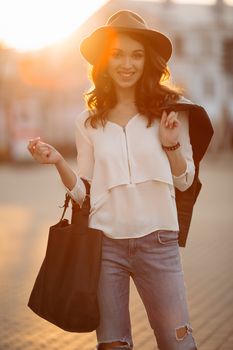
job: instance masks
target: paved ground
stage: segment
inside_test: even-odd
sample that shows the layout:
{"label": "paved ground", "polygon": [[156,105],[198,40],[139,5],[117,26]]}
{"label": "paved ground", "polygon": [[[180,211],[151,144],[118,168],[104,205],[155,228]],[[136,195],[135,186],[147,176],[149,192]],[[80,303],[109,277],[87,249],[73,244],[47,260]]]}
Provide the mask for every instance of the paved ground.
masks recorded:
{"label": "paved ground", "polygon": [[[0,170],[0,184],[1,188],[0,205],[0,271],[1,275],[0,296],[0,350],[37,350],[41,349],[52,350],[93,350],[95,345],[95,334],[75,334],[64,332],[37,317],[27,306],[28,297],[44,255],[47,239],[47,228],[58,220],[61,210],[56,206],[63,201],[63,189],[57,177],[54,169],[50,166],[28,165],[29,166],[1,165]],[[199,350],[233,350],[233,280],[232,276],[233,218],[232,202],[233,194],[233,155],[225,153],[214,157],[210,157],[202,163],[201,178],[204,186],[195,209],[188,245],[182,252],[191,317],[195,336],[199,346]],[[135,350],[156,350],[155,341],[140,300],[132,284],[131,297],[132,321]]]}

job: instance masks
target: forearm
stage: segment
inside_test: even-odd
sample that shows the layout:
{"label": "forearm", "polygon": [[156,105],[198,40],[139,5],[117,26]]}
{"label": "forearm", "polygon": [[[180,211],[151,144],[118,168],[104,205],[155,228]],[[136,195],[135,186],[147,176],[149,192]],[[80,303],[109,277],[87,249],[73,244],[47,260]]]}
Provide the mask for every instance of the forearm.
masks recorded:
{"label": "forearm", "polygon": [[172,175],[177,176],[179,176],[186,172],[187,164],[185,159],[180,148],[177,149],[172,151],[165,151],[169,161],[171,169]]}
{"label": "forearm", "polygon": [[177,126],[177,130],[168,127],[163,123],[167,122],[165,116],[161,122],[160,136],[162,147],[165,152],[170,164],[171,171],[173,178],[173,183],[176,188],[181,191],[185,191],[192,185],[195,174],[195,165],[193,160],[193,156],[192,147],[190,142],[189,131],[189,122],[188,115],[186,111],[180,111],[179,114],[179,120],[175,119],[176,115],[173,114],[174,118],[174,122]]}
{"label": "forearm", "polygon": [[167,156],[169,160],[170,165],[173,178],[173,182],[175,187],[181,191],[185,191],[186,190],[192,185],[195,173],[195,166],[193,160],[189,158],[187,160],[182,151],[180,148],[172,151],[166,151]]}
{"label": "forearm", "polygon": [[65,187],[71,190],[73,189],[76,183],[77,179],[77,178],[75,173],[68,164],[63,157],[55,164],[55,165],[57,169],[63,183]]}

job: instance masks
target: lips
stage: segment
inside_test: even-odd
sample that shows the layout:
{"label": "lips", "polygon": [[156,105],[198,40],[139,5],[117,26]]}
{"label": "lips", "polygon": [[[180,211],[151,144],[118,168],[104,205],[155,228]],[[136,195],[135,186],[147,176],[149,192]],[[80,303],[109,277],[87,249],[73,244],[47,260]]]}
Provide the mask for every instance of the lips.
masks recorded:
{"label": "lips", "polygon": [[134,72],[118,72],[118,73],[122,79],[127,80],[131,78],[134,74]]}

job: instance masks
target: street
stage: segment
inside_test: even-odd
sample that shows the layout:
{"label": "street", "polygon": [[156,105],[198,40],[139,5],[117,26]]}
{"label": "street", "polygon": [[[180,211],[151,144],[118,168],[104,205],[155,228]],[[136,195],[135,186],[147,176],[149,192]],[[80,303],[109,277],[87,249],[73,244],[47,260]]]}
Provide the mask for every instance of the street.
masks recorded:
{"label": "street", "polygon": [[[40,165],[34,163],[25,165],[15,164],[0,164],[0,237],[1,241],[0,250],[1,295],[0,338],[0,350],[37,350],[41,349],[50,350],[95,350],[95,333],[85,334],[77,334],[65,332],[41,319],[27,307],[28,298],[45,253],[49,226],[56,223],[59,219],[62,211],[58,206],[63,204],[65,191],[54,167],[49,165]],[[195,206],[190,232],[186,248],[181,248],[182,259],[187,289],[191,322],[199,350],[233,350],[233,255],[232,251],[233,243],[233,208],[232,204],[233,192],[233,155],[230,151],[216,155],[208,155],[201,165],[200,176],[203,186],[202,190]],[[132,283],[130,304],[131,310],[133,334],[135,350],[157,350],[156,344],[153,333],[149,325],[145,311],[136,291]],[[75,168],[75,159],[69,159],[70,164]]]}

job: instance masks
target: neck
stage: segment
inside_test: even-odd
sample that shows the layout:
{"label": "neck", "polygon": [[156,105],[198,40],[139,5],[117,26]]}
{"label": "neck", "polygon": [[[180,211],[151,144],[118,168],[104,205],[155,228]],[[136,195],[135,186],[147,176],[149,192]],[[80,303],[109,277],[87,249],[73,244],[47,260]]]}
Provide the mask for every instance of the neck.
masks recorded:
{"label": "neck", "polygon": [[129,89],[116,89],[116,93],[117,101],[118,104],[126,104],[126,105],[130,104],[134,104],[135,102],[135,89],[133,88]]}

